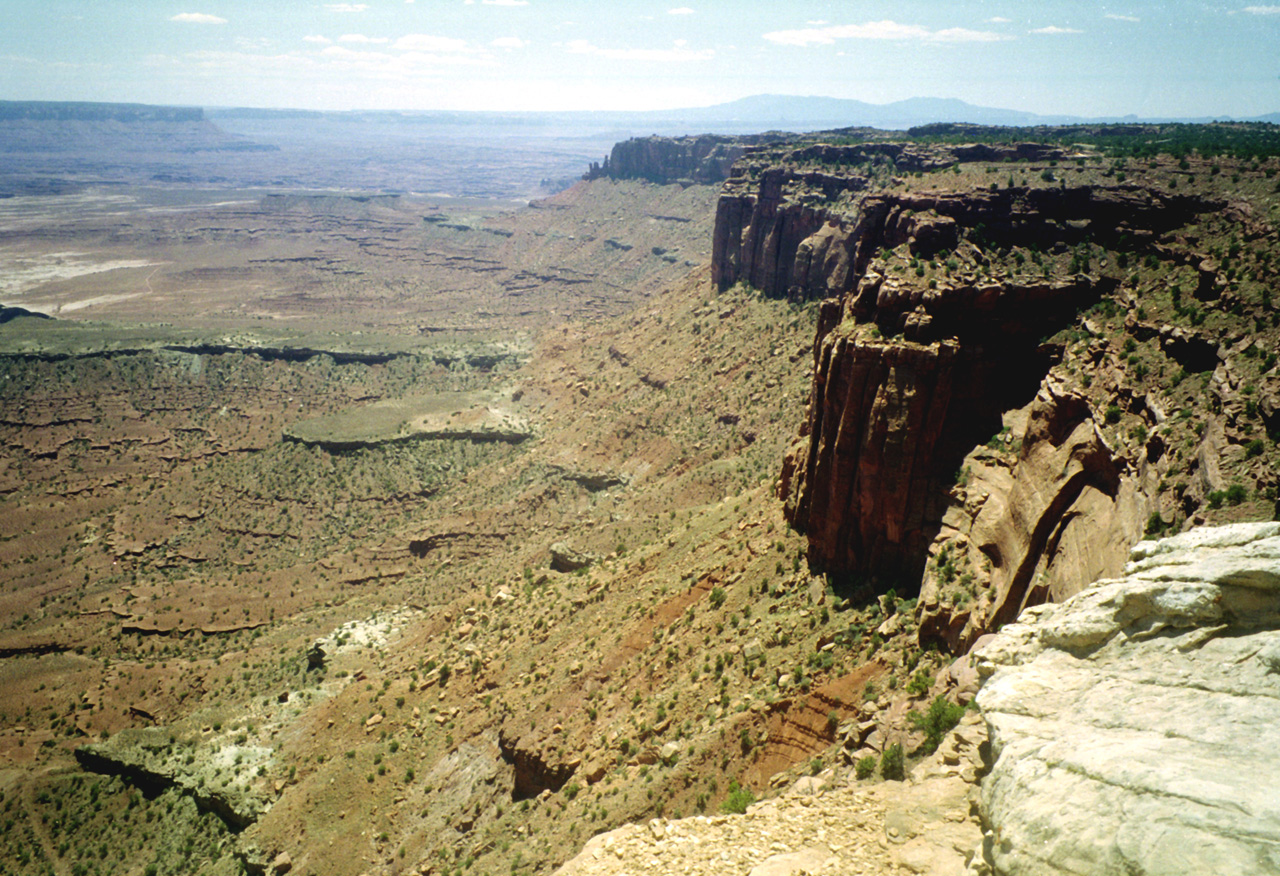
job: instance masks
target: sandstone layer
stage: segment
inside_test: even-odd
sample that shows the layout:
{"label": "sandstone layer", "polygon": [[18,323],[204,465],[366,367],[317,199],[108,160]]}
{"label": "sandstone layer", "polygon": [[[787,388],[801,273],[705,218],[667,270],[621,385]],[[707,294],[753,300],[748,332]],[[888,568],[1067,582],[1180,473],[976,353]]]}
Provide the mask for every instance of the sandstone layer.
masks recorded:
{"label": "sandstone layer", "polygon": [[1032,607],[978,652],[979,672],[988,677],[977,698],[990,729],[993,765],[982,791],[984,818],[989,826],[987,853],[997,874],[1259,874],[1280,872],[1280,771],[1274,757],[1280,738],[1280,523],[1210,527],[1136,546],[1123,578],[1103,580],[1061,604]]}
{"label": "sandstone layer", "polygon": [[[717,213],[712,269],[721,289],[740,282],[793,302],[824,299],[815,342],[813,388],[799,437],[784,462],[779,491],[790,523],[809,537],[811,566],[851,592],[925,591],[921,638],[961,651],[986,629],[1014,618],[1025,605],[1068,596],[1099,576],[1117,573],[1152,508],[1163,443],[1146,455],[1121,452],[1098,427],[1110,400],[1067,379],[1056,389],[1041,387],[1047,375],[1078,371],[1069,339],[1083,335],[1084,314],[1121,298],[1133,306],[1139,275],[1116,270],[1144,252],[1147,264],[1192,260],[1183,230],[1223,202],[1124,181],[1074,184],[1058,166],[1067,155],[1040,145],[1023,155],[1014,144],[980,158],[1023,164],[999,182],[981,183],[962,171],[979,147],[871,143],[749,148],[724,186]],[[971,577],[992,589],[969,610],[940,604],[929,574],[937,543],[961,535],[956,549]],[[973,466],[966,456],[1003,431],[1011,411],[1021,411],[1012,466],[965,495]],[[1107,388],[1143,417],[1136,390],[1122,379]],[[1144,433],[1164,416],[1156,405],[1140,430]],[[1207,356],[1189,367],[1212,368]]]}

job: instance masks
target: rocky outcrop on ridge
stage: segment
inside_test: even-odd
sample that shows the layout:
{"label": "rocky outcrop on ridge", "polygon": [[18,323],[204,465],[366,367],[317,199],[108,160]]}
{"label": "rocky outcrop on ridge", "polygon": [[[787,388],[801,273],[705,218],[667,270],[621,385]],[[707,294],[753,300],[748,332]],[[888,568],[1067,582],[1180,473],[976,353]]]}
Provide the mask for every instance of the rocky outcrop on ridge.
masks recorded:
{"label": "rocky outcrop on ridge", "polygon": [[637,179],[662,184],[677,183],[709,185],[719,183],[727,178],[734,163],[742,154],[746,145],[761,141],[762,137],[737,137],[717,135],[702,135],[676,138],[654,136],[630,139],[617,143],[601,164],[593,163],[584,178]]}
{"label": "rocky outcrop on ridge", "polygon": [[81,746],[75,750],[76,760],[85,770],[106,775],[118,775],[149,793],[158,793],[170,787],[193,799],[200,810],[215,813],[232,831],[238,831],[256,822],[271,805],[263,794],[241,775],[241,765],[246,759],[252,763],[261,761],[270,753],[263,749],[235,746],[231,757],[240,756],[235,762],[234,776],[221,776],[230,759],[221,757],[222,752],[216,752],[206,757],[184,759],[166,728],[127,729],[105,742]]}
{"label": "rocky outcrop on ridge", "polygon": [[[1101,428],[1107,406],[1099,391],[1086,392],[1093,375],[1042,387],[1046,375],[1096,368],[1105,347],[1095,348],[1092,361],[1067,361],[1084,350],[1058,339],[1061,332],[1087,338],[1085,313],[1120,300],[1137,310],[1135,266],[1200,264],[1186,247],[1197,238],[1185,231],[1226,202],[1109,174],[1089,176],[1081,155],[1068,174],[1063,149],[1037,144],[957,146],[872,142],[849,145],[816,144],[748,150],[722,191],[714,240],[713,275],[721,289],[742,281],[771,297],[824,301],[814,344],[814,384],[800,437],[785,459],[779,488],[790,523],[810,538],[810,566],[850,585],[913,592],[933,559],[940,566],[935,540],[962,534],[967,541],[955,548],[986,592],[969,611],[940,606],[932,591],[921,608],[921,638],[962,650],[987,628],[1013,619],[1023,606],[1070,595],[1098,576],[1117,573],[1152,509],[1168,443],[1123,453]],[[973,450],[1008,428],[1005,418],[1019,410],[1012,463],[968,492]],[[1108,380],[1108,391],[1125,402],[1107,422],[1126,409],[1143,419],[1143,435],[1165,415],[1122,372]],[[1187,368],[1213,367],[1208,355],[1184,364],[1165,343],[1160,355]],[[1140,334],[1146,341],[1191,330],[1168,325]]]}
{"label": "rocky outcrop on ridge", "polygon": [[1280,870],[1280,772],[1274,755],[1280,743],[1280,523],[1205,528],[1136,546],[1123,578],[1103,580],[1061,604],[1032,607],[977,652],[979,672],[987,677],[977,699],[990,729],[993,764],[981,790],[984,819],[988,827],[986,853],[997,874],[1123,874],[1274,873]]}

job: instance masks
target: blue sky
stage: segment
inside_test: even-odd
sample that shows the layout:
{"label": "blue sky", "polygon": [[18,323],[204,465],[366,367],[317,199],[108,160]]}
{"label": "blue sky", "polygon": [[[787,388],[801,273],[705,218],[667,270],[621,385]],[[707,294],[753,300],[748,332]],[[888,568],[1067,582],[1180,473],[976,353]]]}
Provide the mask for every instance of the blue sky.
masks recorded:
{"label": "blue sky", "polygon": [[1244,116],[1280,111],[1280,5],[1250,3],[1158,2],[1097,3],[1086,0],[956,0],[879,2],[643,0],[367,0],[359,2],[301,2],[297,0],[0,0],[0,99],[86,100],[331,109],[652,109],[713,104],[759,93],[821,95],[881,103],[912,97],[955,97],[977,104],[1046,113],[1101,115]]}

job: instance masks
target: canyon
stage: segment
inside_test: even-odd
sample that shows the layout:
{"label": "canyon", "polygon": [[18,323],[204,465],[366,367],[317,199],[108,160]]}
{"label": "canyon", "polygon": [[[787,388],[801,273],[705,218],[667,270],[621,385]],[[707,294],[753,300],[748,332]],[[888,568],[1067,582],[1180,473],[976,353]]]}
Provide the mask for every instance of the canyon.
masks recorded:
{"label": "canyon", "polygon": [[[1029,847],[1046,840],[1066,873],[1083,852],[1042,825],[1054,785],[1015,766],[1059,763],[1051,740],[1080,728],[1019,721],[1026,690],[1089,650],[1106,679],[1135,676],[1126,653],[1245,655],[1244,627],[1269,659],[1269,593],[1274,531],[1230,528],[1275,516],[1279,325],[1272,303],[1279,204],[1276,155],[1175,154],[1177,130],[1044,130],[1034,136],[967,128],[896,134],[853,129],[819,135],[626,140],[574,187],[522,208],[417,195],[137,190],[74,217],[49,198],[9,199],[4,245],[30,269],[59,262],[58,278],[27,273],[0,330],[0,504],[6,577],[0,633],[0,748],[6,859],[16,872],[63,872],[78,864],[210,873],[553,872],[618,872],[635,866],[877,872],[1037,872]],[[1245,555],[1207,585],[1241,602],[1224,614],[1170,615],[1165,596],[1125,597],[1216,551]],[[1150,860],[1099,842],[1098,868]],[[1264,702],[1269,676],[1253,664],[1240,695]],[[74,239],[103,272],[75,274],[65,251]],[[1262,873],[1263,852],[1235,850],[1231,860]],[[1039,630],[1096,627],[1096,642]]]}

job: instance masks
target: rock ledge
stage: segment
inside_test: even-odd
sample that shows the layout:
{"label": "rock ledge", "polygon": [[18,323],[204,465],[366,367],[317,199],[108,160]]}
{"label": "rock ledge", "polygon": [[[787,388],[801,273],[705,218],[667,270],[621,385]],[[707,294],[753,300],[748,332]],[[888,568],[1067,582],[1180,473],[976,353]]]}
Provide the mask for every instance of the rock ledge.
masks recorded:
{"label": "rock ledge", "polygon": [[979,673],[987,679],[977,698],[990,730],[992,769],[982,788],[987,860],[997,874],[1259,874],[1280,872],[1280,763],[1280,584],[1280,522],[1207,528],[1136,546],[1123,578],[1101,581],[1061,604],[1032,607],[977,652]]}

